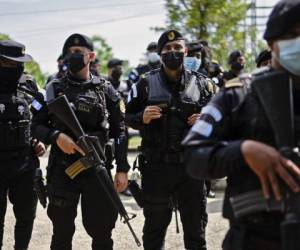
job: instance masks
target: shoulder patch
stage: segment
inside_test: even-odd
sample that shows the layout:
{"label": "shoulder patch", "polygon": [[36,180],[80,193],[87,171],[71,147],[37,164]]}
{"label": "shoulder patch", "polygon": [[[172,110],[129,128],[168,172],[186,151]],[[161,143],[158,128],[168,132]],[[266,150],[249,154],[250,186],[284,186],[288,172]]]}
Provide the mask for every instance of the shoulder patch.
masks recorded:
{"label": "shoulder patch", "polygon": [[215,85],[212,80],[208,79],[206,79],[207,81],[207,87],[209,92],[211,93],[215,93],[216,91]]}
{"label": "shoulder patch", "polygon": [[120,109],[121,113],[125,114],[126,113],[126,109],[125,104],[123,100],[124,99],[120,99],[120,100],[119,104],[120,102],[119,106],[120,104]]}

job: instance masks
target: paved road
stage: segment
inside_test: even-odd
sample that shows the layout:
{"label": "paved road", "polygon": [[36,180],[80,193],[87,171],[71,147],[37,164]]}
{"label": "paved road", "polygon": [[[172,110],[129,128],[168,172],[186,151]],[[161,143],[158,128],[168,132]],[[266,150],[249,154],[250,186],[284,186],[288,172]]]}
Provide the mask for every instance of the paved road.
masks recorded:
{"label": "paved road", "polygon": [[[208,199],[208,207],[209,221],[207,231],[208,250],[217,250],[221,249],[221,243],[227,228],[227,222],[222,218],[220,213],[222,204],[222,192],[217,193],[217,199]],[[45,211],[39,204],[37,214],[37,218],[35,221],[34,230],[29,250],[48,250],[51,238],[52,228]],[[136,246],[134,241],[126,226],[118,219],[113,235],[115,250],[135,250],[142,249]],[[77,230],[74,236],[73,247],[74,250],[83,250],[90,249],[91,240],[84,230],[83,226],[81,224],[81,212],[78,208],[78,215],[76,221]],[[132,225],[140,240],[142,235],[143,217],[142,210],[137,206],[133,199],[122,196],[122,199],[128,212],[137,214],[137,217],[132,221]],[[171,224],[169,227],[166,240],[166,250],[183,250],[182,229],[180,234],[176,234],[175,220],[174,215]],[[14,218],[11,206],[9,204],[6,219],[5,226],[4,245],[3,250],[9,250],[13,249],[13,234]],[[41,162],[43,167],[46,165],[46,157],[43,157]],[[129,160],[132,161],[132,155]]]}

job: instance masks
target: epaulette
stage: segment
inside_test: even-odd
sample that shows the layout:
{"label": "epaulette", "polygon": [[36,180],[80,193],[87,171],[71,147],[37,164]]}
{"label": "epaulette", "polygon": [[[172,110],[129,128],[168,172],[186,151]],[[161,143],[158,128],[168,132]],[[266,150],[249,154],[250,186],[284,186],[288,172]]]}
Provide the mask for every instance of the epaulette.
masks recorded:
{"label": "epaulette", "polygon": [[255,77],[261,75],[266,74],[274,70],[269,66],[265,66],[265,67],[258,68],[256,69],[252,72],[252,76]]}
{"label": "epaulette", "polygon": [[153,69],[149,71],[142,75],[148,76],[146,75],[154,74],[160,71],[160,68],[156,68],[158,69]]}
{"label": "epaulette", "polygon": [[109,85],[110,83],[108,80],[103,77],[95,76],[93,76],[91,80],[91,82],[93,85],[100,86]]}
{"label": "epaulette", "polygon": [[239,87],[243,87],[244,84],[243,83],[240,79],[241,78],[238,77],[234,78],[230,80],[225,83],[225,88],[230,88]]}

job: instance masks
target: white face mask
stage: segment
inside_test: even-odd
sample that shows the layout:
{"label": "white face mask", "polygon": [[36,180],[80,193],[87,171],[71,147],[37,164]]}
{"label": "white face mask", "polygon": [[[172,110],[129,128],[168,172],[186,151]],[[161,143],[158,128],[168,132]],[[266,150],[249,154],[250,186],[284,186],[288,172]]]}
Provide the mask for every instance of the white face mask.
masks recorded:
{"label": "white face mask", "polygon": [[147,53],[148,62],[152,64],[154,64],[160,62],[160,56],[155,52],[151,52]]}
{"label": "white face mask", "polygon": [[278,42],[279,52],[279,61],[280,63],[286,70],[295,75],[300,76],[300,37],[298,37],[293,39],[280,41]]}

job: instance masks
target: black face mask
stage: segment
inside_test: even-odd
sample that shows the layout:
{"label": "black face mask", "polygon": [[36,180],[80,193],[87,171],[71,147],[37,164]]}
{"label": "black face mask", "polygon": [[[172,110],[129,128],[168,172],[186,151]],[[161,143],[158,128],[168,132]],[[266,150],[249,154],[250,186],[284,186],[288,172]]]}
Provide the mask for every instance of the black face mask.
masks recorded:
{"label": "black face mask", "polygon": [[66,59],[68,68],[71,72],[75,74],[82,70],[86,65],[84,61],[84,55],[80,53],[73,53],[69,55],[68,55]]}
{"label": "black face mask", "polygon": [[23,73],[24,69],[24,66],[17,66],[19,67],[12,68],[4,67],[0,67],[0,91],[7,92],[11,92],[15,91],[19,82],[18,82]]}
{"label": "black face mask", "polygon": [[112,77],[113,79],[118,81],[120,78],[122,74],[122,72],[123,71],[119,70],[116,69],[112,71]]}
{"label": "black face mask", "polygon": [[161,57],[163,62],[166,67],[172,70],[176,70],[177,69],[181,66],[182,66],[184,59],[184,53],[182,52],[166,52],[168,53],[161,54]]}
{"label": "black face mask", "polygon": [[231,67],[233,70],[240,71],[243,69],[244,69],[244,65],[240,64],[242,63],[236,62],[234,63],[233,63]]}

